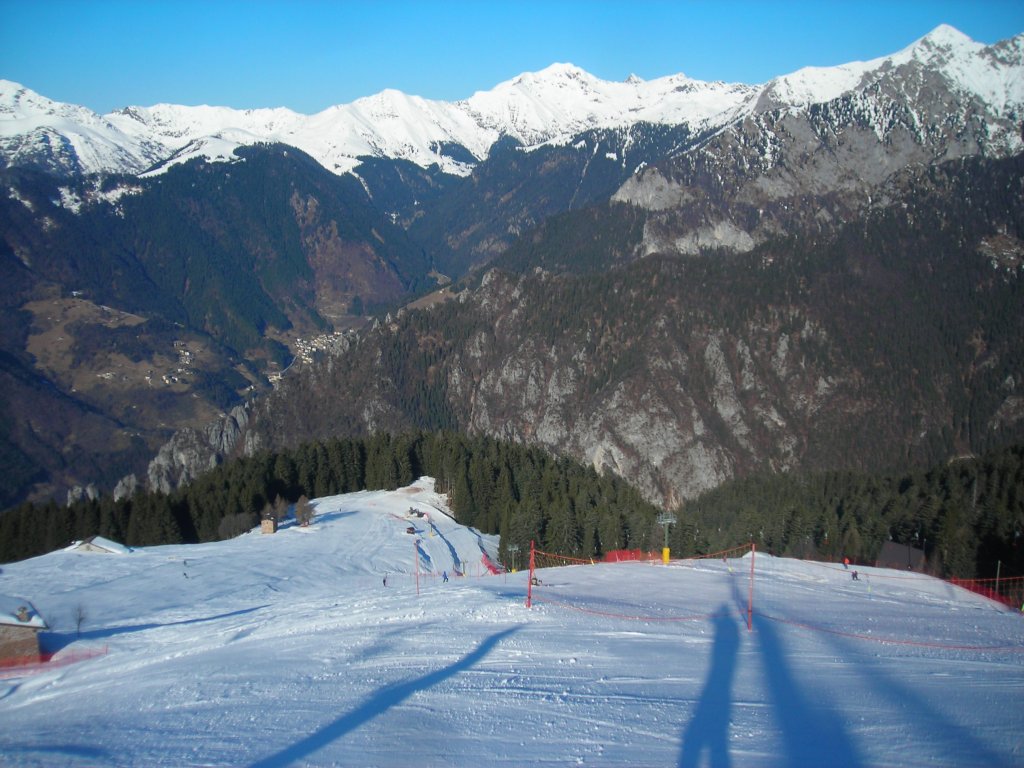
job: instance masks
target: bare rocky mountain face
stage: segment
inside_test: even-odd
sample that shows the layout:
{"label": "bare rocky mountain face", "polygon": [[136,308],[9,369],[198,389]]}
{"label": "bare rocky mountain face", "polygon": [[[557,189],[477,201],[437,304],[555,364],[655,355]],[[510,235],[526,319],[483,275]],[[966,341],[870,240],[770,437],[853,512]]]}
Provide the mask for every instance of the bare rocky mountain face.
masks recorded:
{"label": "bare rocky mountain face", "polygon": [[[971,157],[1006,157],[1021,153],[1024,128],[1020,74],[1022,41],[1019,37],[977,53],[972,62],[979,80],[986,73],[1002,72],[991,89],[971,90],[959,66],[954,66],[955,40],[938,34],[861,76],[856,87],[815,103],[795,104],[784,83],[771,84],[761,93],[754,110],[701,143],[629,178],[612,198],[650,210],[643,252],[695,254],[713,247],[745,252],[771,238],[790,233],[827,233],[840,224],[891,203],[888,184],[906,169],[930,166]],[[1008,79],[1016,71],[1017,82]]]}
{"label": "bare rocky mountain face", "polygon": [[[179,432],[150,465],[145,486],[167,490],[229,456],[340,434],[439,428],[461,429],[538,444],[626,477],[659,503],[675,505],[730,478],[751,473],[831,468],[876,470],[918,465],[1022,437],[1021,266],[1024,231],[1020,160],[1024,144],[1024,36],[985,47],[944,26],[905,50],[877,61],[801,71],[757,87],[697,83],[681,76],[653,82],[604,83],[572,67],[556,66],[443,109],[392,92],[351,106],[351,112],[380,133],[355,136],[338,127],[345,109],[310,118],[275,112],[240,113],[167,107],[80,118],[85,128],[59,146],[64,154],[48,161],[53,129],[35,129],[36,143],[5,133],[6,163],[73,168],[83,146],[117,147],[112,130],[131,148],[132,173],[151,160],[172,180],[175,162],[191,159],[215,192],[218,173],[232,174],[232,140],[276,125],[273,142],[295,141],[311,158],[360,187],[335,193],[332,214],[323,216],[326,191],[285,195],[288,222],[242,244],[277,242],[281,232],[298,232],[295,247],[257,247],[264,265],[295,257],[296,292],[270,267],[258,284],[290,321],[344,317],[373,285],[380,304],[448,277],[456,281],[446,292],[346,337],[312,362],[294,364],[275,389],[211,427]],[[433,138],[425,145],[387,143],[428,114],[444,115],[421,134]],[[38,257],[27,234],[6,248],[29,274]],[[187,204],[216,233],[215,219],[200,196]],[[66,195],[50,220],[68,227]],[[279,171],[274,183],[310,188]],[[11,205],[29,199],[11,182]],[[138,183],[159,186],[160,174]],[[360,209],[357,222],[340,211]]]}

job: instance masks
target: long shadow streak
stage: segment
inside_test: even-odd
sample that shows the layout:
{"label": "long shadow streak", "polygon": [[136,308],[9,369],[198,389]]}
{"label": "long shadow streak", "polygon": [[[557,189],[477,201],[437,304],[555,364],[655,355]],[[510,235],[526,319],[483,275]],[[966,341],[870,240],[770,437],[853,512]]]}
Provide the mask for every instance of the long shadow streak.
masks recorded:
{"label": "long shadow streak", "polygon": [[416,692],[430,688],[459,673],[470,668],[490,653],[497,644],[518,630],[517,626],[490,636],[475,650],[454,664],[410,681],[395,684],[382,689],[370,697],[356,709],[328,724],[298,742],[252,764],[252,768],[270,768],[299,761],[402,702]]}
{"label": "long shadow streak", "polygon": [[710,767],[715,768],[728,768],[731,764],[728,748],[728,741],[731,705],[731,691],[739,645],[739,633],[736,622],[729,613],[727,605],[713,618],[716,629],[711,665],[698,706],[684,734],[680,768],[694,768],[700,764],[701,755],[707,749]]}
{"label": "long shadow streak", "polygon": [[1014,761],[1012,757],[1000,755],[968,728],[944,715],[912,686],[901,682],[884,671],[881,665],[861,649],[857,649],[852,642],[825,632],[825,640],[838,650],[845,658],[857,660],[861,673],[861,678],[891,701],[901,712],[914,732],[936,748],[942,748],[951,764],[990,766],[1011,765]]}
{"label": "long shadow streak", "polygon": [[836,713],[824,703],[810,700],[799,686],[791,670],[787,656],[771,621],[765,619],[754,613],[753,622],[773,703],[773,711],[780,727],[787,754],[785,764],[807,766],[861,766],[862,762],[854,743],[844,729]]}
{"label": "long shadow streak", "polygon": [[193,618],[167,622],[157,622],[142,624],[102,628],[79,633],[73,632],[39,632],[39,640],[40,646],[45,652],[55,653],[77,640],[91,640],[107,638],[122,634],[144,631],[162,627],[203,623],[243,615],[260,610],[268,606],[262,605],[206,617]]}

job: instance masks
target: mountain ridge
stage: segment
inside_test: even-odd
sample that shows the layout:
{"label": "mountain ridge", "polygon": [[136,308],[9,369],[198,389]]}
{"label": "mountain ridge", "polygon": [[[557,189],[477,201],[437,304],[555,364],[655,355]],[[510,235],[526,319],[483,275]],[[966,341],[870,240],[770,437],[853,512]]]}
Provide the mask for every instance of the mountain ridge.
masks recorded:
{"label": "mountain ridge", "polygon": [[[445,173],[466,176],[500,137],[512,137],[528,148],[566,140],[587,130],[621,127],[639,122],[688,126],[693,133],[710,133],[771,107],[799,108],[831,100],[859,86],[874,73],[913,62],[938,68],[962,90],[985,98],[1002,116],[1015,115],[1024,101],[1024,84],[1005,70],[1020,65],[1024,34],[990,46],[975,42],[948,25],[942,25],[899,52],[869,61],[826,67],[807,67],[758,85],[697,81],[679,73],[645,81],[633,76],[622,82],[604,81],[569,63],[557,63],[537,72],[528,72],[457,101],[431,100],[390,89],[306,116],[283,107],[239,110],[224,107],[159,104],[149,107],[130,106],[101,116],[82,107],[54,102],[16,83],[0,80],[0,145],[8,165],[32,162],[74,173],[142,173],[153,170],[194,142],[200,143],[187,155],[223,159],[224,147],[208,153],[202,147],[213,138],[238,146],[261,141],[290,144],[305,151],[334,173],[352,172],[366,156],[408,160],[425,168],[435,164]],[[462,147],[475,161],[443,151],[448,145]],[[1020,151],[1021,137],[1009,141],[1008,151]]]}

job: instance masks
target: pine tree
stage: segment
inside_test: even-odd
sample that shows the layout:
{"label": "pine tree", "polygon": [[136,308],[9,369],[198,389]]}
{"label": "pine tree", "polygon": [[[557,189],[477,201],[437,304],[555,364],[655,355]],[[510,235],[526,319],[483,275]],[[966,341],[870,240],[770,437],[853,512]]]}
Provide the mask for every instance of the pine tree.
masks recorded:
{"label": "pine tree", "polygon": [[299,497],[295,504],[295,515],[297,523],[303,527],[310,525],[314,516],[314,507],[304,495]]}

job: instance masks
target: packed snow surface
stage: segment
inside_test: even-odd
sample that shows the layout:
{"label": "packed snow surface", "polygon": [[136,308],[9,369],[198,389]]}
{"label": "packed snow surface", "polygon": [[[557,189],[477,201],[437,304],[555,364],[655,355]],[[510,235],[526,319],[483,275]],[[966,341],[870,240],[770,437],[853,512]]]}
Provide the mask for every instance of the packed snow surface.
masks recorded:
{"label": "packed snow surface", "polygon": [[29,598],[48,622],[42,643],[58,653],[49,666],[0,674],[0,764],[16,766],[437,766],[612,765],[1007,766],[1024,764],[1024,618],[1015,612],[941,581],[914,574],[858,566],[858,580],[840,565],[778,559],[762,554],[662,563],[591,564],[542,569],[527,608],[527,572],[491,574],[483,556],[495,561],[496,539],[456,524],[429,477],[408,488],[318,499],[312,526],[285,525],[275,534],[249,533],[224,543],[140,548],[119,556],[65,550],[2,567],[0,593]]}

